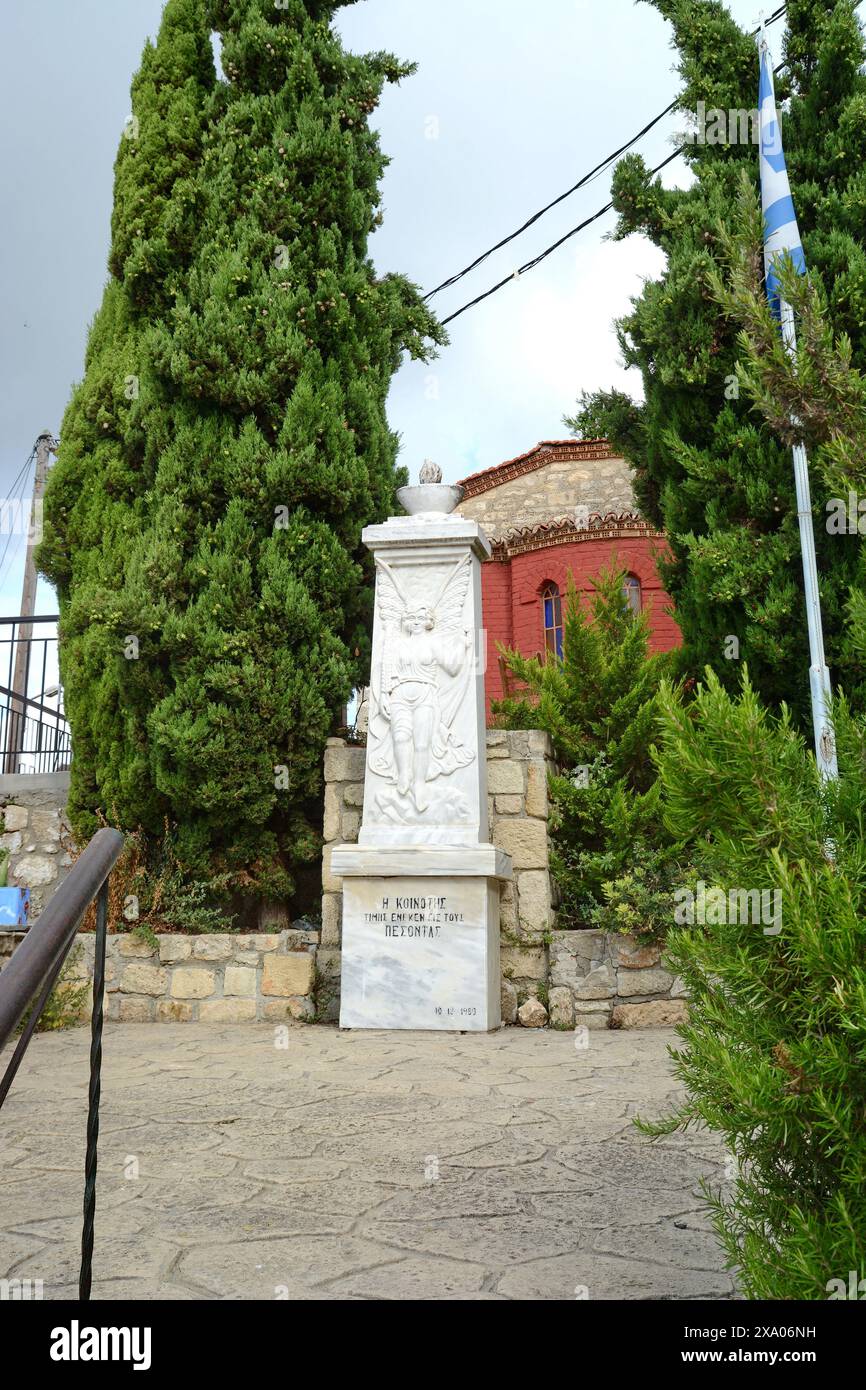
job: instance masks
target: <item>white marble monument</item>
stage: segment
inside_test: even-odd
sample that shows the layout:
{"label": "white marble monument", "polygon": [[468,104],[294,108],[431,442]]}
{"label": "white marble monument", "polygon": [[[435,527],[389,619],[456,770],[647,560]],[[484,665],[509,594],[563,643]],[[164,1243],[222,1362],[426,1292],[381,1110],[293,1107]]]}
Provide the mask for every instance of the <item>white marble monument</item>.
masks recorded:
{"label": "white marble monument", "polygon": [[420,486],[399,489],[399,500],[410,514],[364,529],[363,539],[376,558],[376,587],[363,816],[357,845],[338,845],[332,850],[331,871],[344,879],[340,1025],[344,1027],[489,1030],[500,1025],[499,930],[499,881],[511,877],[511,858],[488,842],[480,561],[491,553],[488,540],[477,523],[452,514],[462,490],[442,484],[436,465],[424,464]]}

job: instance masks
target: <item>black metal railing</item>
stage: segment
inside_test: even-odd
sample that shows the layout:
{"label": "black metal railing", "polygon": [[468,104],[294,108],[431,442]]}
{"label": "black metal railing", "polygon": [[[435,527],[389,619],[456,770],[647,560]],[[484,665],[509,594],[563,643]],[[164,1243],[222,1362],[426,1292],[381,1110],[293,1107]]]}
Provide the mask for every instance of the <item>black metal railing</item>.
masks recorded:
{"label": "black metal railing", "polygon": [[25,616],[0,617],[0,771],[11,773],[26,772],[39,773],[59,771],[68,767],[72,756],[69,726],[62,709],[62,693],[59,681],[57,615]]}
{"label": "black metal railing", "polygon": [[0,974],[0,1053],[26,1016],[25,1024],[0,1082],[0,1104],[2,1108],[43,1010],[62,969],[88,907],[96,899],[96,924],[84,1194],[79,1299],[89,1301],[91,1291],[101,1078],[104,985],[109,876],[122,851],[125,839],[119,831],[105,827],[96,833]]}

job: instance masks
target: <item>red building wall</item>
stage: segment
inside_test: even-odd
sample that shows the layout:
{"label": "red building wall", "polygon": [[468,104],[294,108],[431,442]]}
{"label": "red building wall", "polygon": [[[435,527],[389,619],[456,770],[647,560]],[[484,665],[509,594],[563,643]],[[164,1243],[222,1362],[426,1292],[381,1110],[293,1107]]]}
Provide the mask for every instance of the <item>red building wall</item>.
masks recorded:
{"label": "red building wall", "polygon": [[527,657],[543,653],[545,646],[541,593],[547,583],[556,582],[564,599],[570,573],[579,591],[588,595],[594,590],[594,577],[613,560],[641,581],[642,608],[650,614],[651,650],[668,650],[680,644],[681,636],[677,623],[667,610],[674,607],[659,578],[655,558],[665,546],[657,537],[625,536],[614,539],[584,540],[529,549],[487,561],[482,565],[482,604],[487,648],[486,691],[489,720],[491,701],[502,698],[503,690],[498,644],[516,649]]}

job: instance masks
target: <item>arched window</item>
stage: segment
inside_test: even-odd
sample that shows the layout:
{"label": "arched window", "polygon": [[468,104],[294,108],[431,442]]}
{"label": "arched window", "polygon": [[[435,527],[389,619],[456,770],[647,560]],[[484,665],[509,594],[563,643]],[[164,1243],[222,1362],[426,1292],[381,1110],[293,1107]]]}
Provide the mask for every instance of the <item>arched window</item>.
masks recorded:
{"label": "arched window", "polygon": [[625,607],[634,614],[640,614],[642,605],[641,582],[635,575],[629,574],[624,577],[622,589]]}
{"label": "arched window", "polygon": [[545,652],[554,654],[561,660],[563,653],[563,631],[561,595],[558,587],[554,582],[549,582],[544,585],[541,593],[543,612],[543,619],[545,643]]}

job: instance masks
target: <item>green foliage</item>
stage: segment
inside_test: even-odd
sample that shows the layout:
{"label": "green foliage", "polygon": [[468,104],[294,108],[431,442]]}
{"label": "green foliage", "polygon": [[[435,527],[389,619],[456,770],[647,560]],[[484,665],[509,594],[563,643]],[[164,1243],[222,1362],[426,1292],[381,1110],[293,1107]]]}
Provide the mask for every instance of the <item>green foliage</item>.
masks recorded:
{"label": "green foliage", "polygon": [[[147,837],[139,831],[129,835],[121,858],[112,876],[109,909],[109,930],[119,932],[133,932],[154,946],[158,932],[179,931],[199,934],[231,931],[237,914],[230,911],[232,881],[228,875],[214,876],[207,881],[192,878],[178,857],[176,828],[166,823],[161,838]],[[130,900],[135,902],[135,915],[127,913]]]}
{"label": "green foliage", "polygon": [[640,453],[642,448],[642,418],[640,408],[622,391],[612,390],[593,393],[582,392],[579,398],[577,412],[572,416],[564,416],[564,423],[580,439],[606,438],[616,439],[621,448],[628,439],[630,447],[630,456]]}
{"label": "green foliage", "polygon": [[[214,884],[187,880],[181,868],[175,867],[172,871],[150,876],[152,885],[147,896],[151,899],[147,914],[162,930],[169,929],[193,933],[225,932],[230,929],[234,920],[234,915],[226,912],[214,899]],[[149,922],[150,930],[155,932],[157,927]]]}
{"label": "green foliage", "polygon": [[[586,398],[569,422],[577,431],[607,434],[632,462],[639,505],[668,535],[673,559],[660,567],[684,636],[686,669],[694,676],[709,663],[729,690],[737,687],[738,663],[725,659],[725,638],[735,635],[756,687],[771,704],[787,698],[799,723],[808,725],[808,660],[795,493],[788,441],[778,432],[779,414],[758,416],[738,374],[744,355],[736,324],[719,313],[714,287],[726,251],[725,238],[741,225],[741,180],[758,187],[758,152],[754,143],[691,143],[685,155],[695,179],[689,189],[665,189],[638,154],[624,156],[613,175],[613,199],[620,216],[617,237],[641,231],[666,254],[663,275],[648,282],[617,330],[625,362],[641,371],[645,404],[631,407],[618,391]],[[862,209],[866,158],[866,50],[851,0],[799,0],[787,8],[786,67],[776,78],[786,160],[808,266],[826,306],[829,332],[848,341],[854,367],[866,365],[866,239]],[[752,111],[757,103],[758,63],[754,39],[739,29],[720,0],[650,0],[673,27],[683,85],[679,108],[693,116],[698,107]],[[863,579],[863,539],[828,535],[824,523],[830,476],[819,457],[812,460],[818,481],[813,498],[829,666],[853,695],[859,660],[844,630],[849,588]]]}
{"label": "green foliage", "polygon": [[684,870],[668,851],[662,854],[656,850],[638,849],[632,863],[617,877],[601,884],[602,901],[589,912],[589,925],[596,929],[635,936],[642,942],[664,942],[673,926],[674,892],[683,884]]}
{"label": "green foliage", "polygon": [[[700,1121],[724,1136],[738,1170],[731,1186],[709,1191],[716,1227],[749,1297],[821,1299],[866,1269],[866,839],[866,726],[840,695],[833,706],[842,780],[823,786],[801,735],[803,691],[787,664],[794,651],[786,625],[795,611],[780,602],[775,618],[764,610],[766,645],[744,642],[744,650],[758,657],[760,691],[777,699],[790,687],[801,709],[770,714],[746,675],[736,696],[722,686],[731,669],[711,670],[690,707],[667,685],[660,696],[659,799],[668,835],[692,843],[708,886],[725,894],[780,893],[782,908],[779,924],[728,911],[671,934],[666,951],[691,996],[675,1061],[689,1098],[679,1112],[644,1129],[659,1135]],[[821,261],[834,238],[820,236],[828,189],[841,211],[857,177],[847,159],[837,180],[824,170],[806,197],[806,259],[820,268],[803,279],[789,263],[782,271],[783,292],[798,316],[798,352],[789,360],[763,294],[760,207],[749,175],[740,169],[732,189],[734,225],[719,217],[713,236],[718,263],[708,266],[703,284],[724,313],[725,331],[737,331],[735,373],[741,404],[750,403],[763,437],[808,444],[817,497],[862,489],[866,415],[862,328],[848,319],[851,287],[840,265]],[[857,536],[834,535],[817,521],[823,604],[831,654],[857,708],[863,709],[862,661],[866,648],[866,605],[862,543]],[[793,30],[788,49],[794,83],[816,84],[831,111],[830,85],[838,78],[844,90],[849,57],[861,49],[846,5],[788,7]],[[689,569],[683,583],[702,582],[716,607],[736,596],[712,578],[721,556],[743,594],[754,593],[723,501],[705,535],[686,538]],[[836,136],[831,124],[818,136],[814,111],[792,102],[794,165],[801,175],[810,157],[815,173]],[[775,542],[762,535],[762,514],[745,510],[748,539],[768,563],[785,528],[794,535],[792,503]],[[780,574],[768,565],[766,593],[780,592]],[[840,214],[839,229],[849,240],[861,230]],[[715,469],[716,487],[728,489],[731,477]],[[818,70],[807,59],[809,24]],[[851,264],[863,262],[859,244],[851,243]],[[748,621],[761,616],[749,599],[744,606]],[[713,477],[713,460],[704,453],[706,483]],[[668,441],[673,454],[683,451],[682,437]]]}
{"label": "green foliage", "polygon": [[667,830],[673,838],[701,837],[712,882],[724,888],[781,890],[782,918],[779,934],[767,934],[760,924],[738,921],[677,929],[668,942],[668,954],[691,994],[688,1021],[679,1028],[683,1043],[672,1055],[689,1097],[676,1115],[642,1128],[659,1135],[701,1121],[724,1137],[738,1169],[732,1185],[710,1191],[716,1227],[749,1298],[826,1299],[830,1280],[866,1276],[866,729],[839,699],[835,711],[842,781],[822,789],[813,759],[785,709],[776,717],[765,710],[746,676],[740,696],[732,697],[710,671],[689,707],[670,686],[661,691],[658,772]]}
{"label": "green foliage", "polygon": [[561,773],[551,778],[551,864],[562,896],[557,920],[562,927],[587,926],[607,901],[604,886],[629,871],[637,857],[651,873],[663,873],[665,863],[678,852],[661,827],[655,772],[651,756],[658,685],[671,666],[670,655],[648,653],[649,626],[646,614],[633,615],[623,598],[624,572],[613,568],[601,572],[587,607],[571,582],[565,600],[563,659],[542,661],[511,651],[505,653],[511,674],[526,687],[523,693],[495,704],[496,723],[512,728],[539,727],[550,733]]}
{"label": "green foliage", "polygon": [[[156,44],[147,46],[132,90],[134,123],[117,153],[109,284],[90,333],[85,372],[65,414],[59,456],[48,486],[39,567],[58,589],[61,612],[61,669],[74,741],[70,810],[79,838],[92,834],[100,819],[159,837],[164,818],[176,825],[176,856],[187,878],[280,897],[292,892],[297,871],[319,854],[322,745],[368,659],[372,587],[360,529],[393,509],[397,439],[387,426],[384,400],[403,351],[422,359],[442,334],[412,285],[398,275],[377,276],[367,252],[368,236],[380,220],[378,186],[386,162],[369,122],[384,85],[412,70],[385,54],[349,55],[330,23],[340,5],[313,0],[168,0]],[[215,77],[210,29],[220,34],[225,81]]]}
{"label": "green foliage", "polygon": [[[819,494],[838,499],[838,505],[828,504],[826,530],[844,555],[856,556],[843,609],[839,645],[847,672],[849,700],[860,710],[866,703],[862,656],[858,633],[864,630],[860,614],[866,599],[866,548],[850,533],[849,496],[860,497],[866,488],[866,376],[854,365],[851,341],[847,333],[834,334],[824,296],[810,275],[800,276],[788,257],[780,265],[781,292],[796,312],[798,327],[796,355],[787,352],[763,291],[760,204],[747,178],[742,176],[738,198],[739,219],[735,231],[719,227],[719,241],[726,274],[714,271],[709,278],[712,292],[730,320],[740,327],[737,341],[741,351],[736,374],[742,389],[776,434],[789,445],[803,441],[809,452],[813,479],[817,477]],[[844,521],[839,525],[838,506],[844,508]]]}
{"label": "green foliage", "polygon": [[[76,1026],[89,1016],[90,999],[92,994],[92,984],[90,980],[74,977],[74,969],[80,958],[82,948],[77,944],[71,950],[52,989],[49,994],[36,1026],[36,1033],[57,1031]],[[31,1017],[35,1001],[32,1001],[23,1015],[18,1026],[18,1032],[22,1031]]]}

